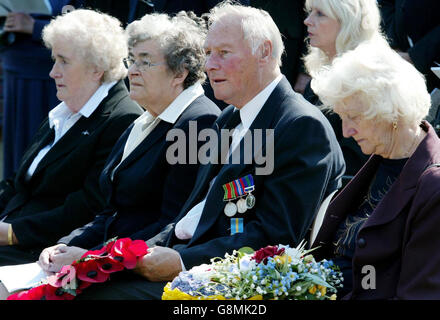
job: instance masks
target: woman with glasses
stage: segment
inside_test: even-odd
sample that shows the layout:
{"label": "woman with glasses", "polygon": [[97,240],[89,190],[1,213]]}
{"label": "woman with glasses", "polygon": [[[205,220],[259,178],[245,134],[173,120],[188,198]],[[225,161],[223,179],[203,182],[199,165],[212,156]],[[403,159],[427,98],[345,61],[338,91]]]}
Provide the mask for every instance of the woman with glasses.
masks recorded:
{"label": "woman with glasses", "polygon": [[198,132],[205,128],[210,128],[220,112],[216,105],[205,97],[201,84],[205,79],[204,67],[205,59],[203,44],[206,31],[194,18],[182,13],[172,18],[164,14],[150,14],[129,25],[126,30],[128,38],[129,55],[124,61],[127,67],[130,86],[130,97],[141,105],[145,111],[121,137],[115,146],[104,168],[101,178],[101,188],[107,196],[108,210],[97,216],[94,221],[61,239],[58,245],[45,249],[40,256],[40,265],[48,272],[58,272],[63,265],[72,263],[86,251],[113,237],[149,238],[156,234],[176,217],[193,188],[199,164],[188,164],[189,153],[186,147],[185,163],[171,164],[167,150],[175,141],[166,137],[173,130],[182,132],[186,138],[187,147],[191,141],[190,128],[196,126]]}

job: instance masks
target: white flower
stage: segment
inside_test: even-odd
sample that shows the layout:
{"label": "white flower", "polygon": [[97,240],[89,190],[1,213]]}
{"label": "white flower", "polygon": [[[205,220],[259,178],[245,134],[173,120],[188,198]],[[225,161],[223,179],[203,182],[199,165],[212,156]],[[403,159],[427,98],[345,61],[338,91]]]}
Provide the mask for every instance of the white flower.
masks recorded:
{"label": "white flower", "polygon": [[256,264],[255,260],[251,260],[251,255],[247,255],[243,257],[242,257],[239,262],[239,267],[241,271],[247,271],[251,270],[255,268]]}
{"label": "white flower", "polygon": [[301,255],[302,255],[300,251],[295,248],[287,248],[286,247],[285,252],[292,260],[291,264],[295,265],[299,264],[301,260]]}

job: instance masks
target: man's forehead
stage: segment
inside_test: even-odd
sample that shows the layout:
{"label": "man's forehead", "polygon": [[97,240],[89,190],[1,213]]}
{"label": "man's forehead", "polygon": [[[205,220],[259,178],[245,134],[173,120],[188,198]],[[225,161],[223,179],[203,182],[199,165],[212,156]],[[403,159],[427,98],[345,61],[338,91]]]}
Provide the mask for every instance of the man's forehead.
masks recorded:
{"label": "man's forehead", "polygon": [[208,32],[205,43],[205,47],[209,46],[222,47],[229,46],[233,46],[238,41],[243,40],[243,32],[240,25],[236,23],[230,24],[222,23],[225,21],[220,21],[211,26]]}

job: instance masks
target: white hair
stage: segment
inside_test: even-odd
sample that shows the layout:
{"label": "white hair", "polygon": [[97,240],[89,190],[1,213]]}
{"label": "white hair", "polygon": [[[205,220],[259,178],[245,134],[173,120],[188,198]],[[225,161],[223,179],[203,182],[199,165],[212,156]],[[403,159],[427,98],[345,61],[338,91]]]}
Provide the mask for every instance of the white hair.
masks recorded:
{"label": "white hair", "polygon": [[325,105],[331,109],[338,105],[343,105],[346,98],[357,97],[366,107],[363,116],[367,119],[375,119],[388,122],[401,121],[407,124],[418,124],[428,114],[431,103],[424,77],[414,66],[402,58],[386,44],[379,45],[375,42],[366,41],[353,50],[346,53],[334,60],[331,67],[323,67],[312,80],[311,87]]}
{"label": "white hair", "polygon": [[181,11],[176,16],[172,17],[166,14],[161,14],[155,13],[146,15],[140,19],[128,25],[126,29],[126,35],[128,39],[128,45],[131,50],[137,43],[148,40],[152,40],[156,42],[163,54],[168,67],[174,74],[181,72],[185,69],[189,72],[183,84],[185,89],[197,82],[203,82],[206,78],[204,67],[206,58],[203,47],[206,36],[206,24],[201,18],[197,18],[192,12],[187,12]]}
{"label": "white hair", "polygon": [[43,30],[43,41],[50,50],[56,41],[67,41],[84,62],[88,64],[96,67],[104,72],[101,82],[109,82],[122,79],[127,75],[127,71],[123,64],[123,59],[128,55],[128,51],[123,29],[119,20],[106,14],[86,9],[78,9],[59,16],[50,22]]}
{"label": "white hair", "polygon": [[244,37],[244,39],[248,41],[254,55],[258,48],[262,45],[265,40],[270,40],[273,47],[272,56],[277,62],[278,66],[282,66],[281,58],[284,51],[284,46],[280,31],[271,17],[268,12],[264,11],[264,10],[241,5],[232,1],[227,0],[222,2],[210,10],[208,17],[209,17],[209,25],[216,23],[225,17],[235,19],[241,23],[241,26]]}
{"label": "white hair", "polygon": [[[356,48],[361,42],[375,38],[382,38],[380,25],[381,17],[376,0],[306,0],[305,7],[309,13],[313,8],[317,8],[330,18],[337,20],[340,24],[340,30],[336,39],[335,48],[336,46],[336,55],[340,55],[349,50]],[[333,57],[329,57],[320,49],[309,45],[308,49],[308,53],[304,58],[305,65],[308,72],[311,76],[324,65],[331,63]]]}

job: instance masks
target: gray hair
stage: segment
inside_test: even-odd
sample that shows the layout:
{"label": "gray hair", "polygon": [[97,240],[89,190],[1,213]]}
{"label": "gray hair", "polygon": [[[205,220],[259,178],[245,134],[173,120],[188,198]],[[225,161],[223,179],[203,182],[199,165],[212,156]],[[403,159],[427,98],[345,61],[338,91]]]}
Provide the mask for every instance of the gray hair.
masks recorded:
{"label": "gray hair", "polygon": [[78,9],[59,16],[50,22],[43,30],[43,41],[50,50],[56,41],[63,40],[68,42],[85,63],[89,65],[96,66],[99,70],[104,71],[102,82],[109,82],[119,80],[126,77],[127,71],[123,64],[123,59],[128,55],[128,51],[123,29],[119,20],[106,14],[86,9]]}
{"label": "gray hair", "polygon": [[[378,6],[376,0],[306,0],[305,6],[308,13],[314,8],[321,10],[324,14],[333,19],[337,20],[340,24],[340,30],[336,39],[335,48],[336,46],[336,54],[339,55],[349,50],[356,48],[361,42],[370,40],[376,37],[381,37],[381,31],[380,24],[381,18]],[[309,52],[304,59],[307,71],[313,76],[313,73],[319,70],[322,66],[331,62],[329,58],[321,49],[309,46]]]}
{"label": "gray hair", "polygon": [[402,58],[386,44],[366,41],[353,50],[348,52],[334,60],[331,67],[325,67],[312,79],[311,87],[325,105],[332,109],[338,105],[343,105],[346,98],[357,97],[365,104],[366,109],[363,115],[366,119],[376,119],[392,123],[399,120],[408,124],[418,124],[428,114],[431,102],[426,86],[424,76],[416,70],[414,66]]}
{"label": "gray hair", "polygon": [[175,16],[171,17],[165,14],[148,14],[136,21],[128,25],[126,29],[126,35],[128,39],[128,45],[131,50],[137,43],[148,40],[156,41],[160,48],[163,54],[169,70],[175,74],[181,73],[187,69],[188,74],[183,83],[184,90],[198,81],[202,83],[207,79],[204,71],[205,59],[205,55],[203,47],[206,35],[206,26],[202,19],[197,17],[191,12],[186,13],[182,11]]}
{"label": "gray hair", "polygon": [[233,1],[227,0],[222,2],[210,10],[208,17],[208,23],[211,25],[219,21],[224,17],[233,18],[240,22],[244,37],[244,39],[248,41],[254,55],[261,44],[262,45],[265,40],[270,40],[273,48],[272,56],[280,67],[282,63],[281,58],[284,51],[284,46],[280,32],[277,26],[268,12],[261,9],[254,8],[241,5]]}

